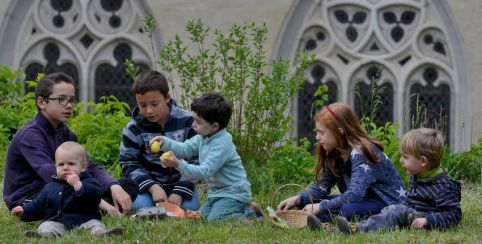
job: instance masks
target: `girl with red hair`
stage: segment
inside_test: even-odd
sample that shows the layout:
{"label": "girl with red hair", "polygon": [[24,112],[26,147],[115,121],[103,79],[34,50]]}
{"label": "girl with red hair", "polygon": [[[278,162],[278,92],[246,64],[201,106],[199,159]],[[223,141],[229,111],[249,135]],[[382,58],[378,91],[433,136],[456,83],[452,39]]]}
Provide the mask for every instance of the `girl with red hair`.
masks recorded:
{"label": "girl with red hair", "polygon": [[[334,103],[316,112],[316,133],[318,161],[315,170],[316,182],[309,189],[282,201],[277,207],[278,211],[290,209],[296,207],[312,213],[308,218],[308,225],[313,229],[319,228],[322,222],[330,222],[335,215],[341,215],[348,219],[363,218],[379,213],[385,206],[400,203],[405,194],[405,187],[401,178],[391,161],[383,152],[383,147],[380,142],[366,133],[361,127],[354,111],[350,106],[342,103]],[[330,195],[331,190],[336,184],[341,194]],[[313,199],[312,205],[309,194]]]}

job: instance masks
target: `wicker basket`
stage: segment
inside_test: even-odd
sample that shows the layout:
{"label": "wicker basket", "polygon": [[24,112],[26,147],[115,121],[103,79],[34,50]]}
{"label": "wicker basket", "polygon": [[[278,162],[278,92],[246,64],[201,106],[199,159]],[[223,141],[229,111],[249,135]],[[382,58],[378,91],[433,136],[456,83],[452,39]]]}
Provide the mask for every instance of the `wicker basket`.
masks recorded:
{"label": "wicker basket", "polygon": [[[276,213],[277,217],[281,219],[287,223],[290,228],[303,228],[307,226],[307,218],[311,213],[306,211],[300,210],[283,210],[281,211],[277,211]],[[287,184],[280,186],[273,194],[271,200],[271,204],[275,203],[274,202],[274,198],[278,191],[285,187],[290,186],[296,186],[302,189],[302,190],[306,189],[302,186],[297,184]],[[286,228],[286,227],[278,222],[273,218],[271,222],[274,225],[281,228]],[[311,194],[308,192],[309,197],[312,204],[313,204],[313,200]]]}

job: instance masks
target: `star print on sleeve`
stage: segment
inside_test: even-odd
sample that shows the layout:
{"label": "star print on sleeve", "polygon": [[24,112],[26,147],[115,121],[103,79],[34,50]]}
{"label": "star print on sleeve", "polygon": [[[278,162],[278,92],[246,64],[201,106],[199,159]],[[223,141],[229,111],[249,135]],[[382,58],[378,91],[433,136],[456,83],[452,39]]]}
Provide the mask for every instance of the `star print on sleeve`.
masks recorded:
{"label": "star print on sleeve", "polygon": [[365,171],[365,173],[369,170],[371,169],[369,165],[363,163],[360,167],[362,167]]}
{"label": "star print on sleeve", "polygon": [[400,185],[400,189],[396,191],[399,195],[399,197],[405,197],[406,194],[406,190],[401,186]]}

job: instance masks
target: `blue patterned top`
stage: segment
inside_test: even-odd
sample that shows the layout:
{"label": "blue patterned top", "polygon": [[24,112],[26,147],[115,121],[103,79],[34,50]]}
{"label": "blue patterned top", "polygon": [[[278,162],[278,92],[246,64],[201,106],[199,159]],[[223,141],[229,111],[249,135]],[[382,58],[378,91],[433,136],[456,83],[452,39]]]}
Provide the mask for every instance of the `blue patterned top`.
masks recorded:
{"label": "blue patterned top", "polygon": [[401,178],[390,159],[379,149],[374,147],[375,155],[380,159],[378,164],[373,163],[356,149],[352,149],[349,158],[351,166],[340,167],[340,177],[336,177],[326,163],[320,183],[315,183],[306,191],[300,193],[300,207],[305,205],[311,203],[308,192],[316,202],[326,198],[330,193],[332,187],[336,184],[341,192],[339,196],[329,200],[324,200],[320,202],[320,210],[332,210],[341,208],[343,204],[351,202],[360,202],[368,195],[376,197],[387,205],[397,204],[401,202],[406,192],[404,184]]}

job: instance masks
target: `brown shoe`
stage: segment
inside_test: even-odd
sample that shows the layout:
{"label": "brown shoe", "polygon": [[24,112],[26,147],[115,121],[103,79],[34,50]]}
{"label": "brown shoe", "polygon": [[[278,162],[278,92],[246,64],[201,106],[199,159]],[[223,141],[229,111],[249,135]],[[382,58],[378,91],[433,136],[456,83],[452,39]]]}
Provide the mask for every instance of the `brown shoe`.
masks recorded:
{"label": "brown shoe", "polygon": [[255,202],[252,201],[247,204],[246,208],[251,208],[255,213],[257,218],[263,217],[263,215],[260,205]]}
{"label": "brown shoe", "polygon": [[336,217],[336,222],[339,230],[343,233],[348,234],[353,234],[357,232],[357,225],[349,222],[348,221],[345,217],[339,216]]}

